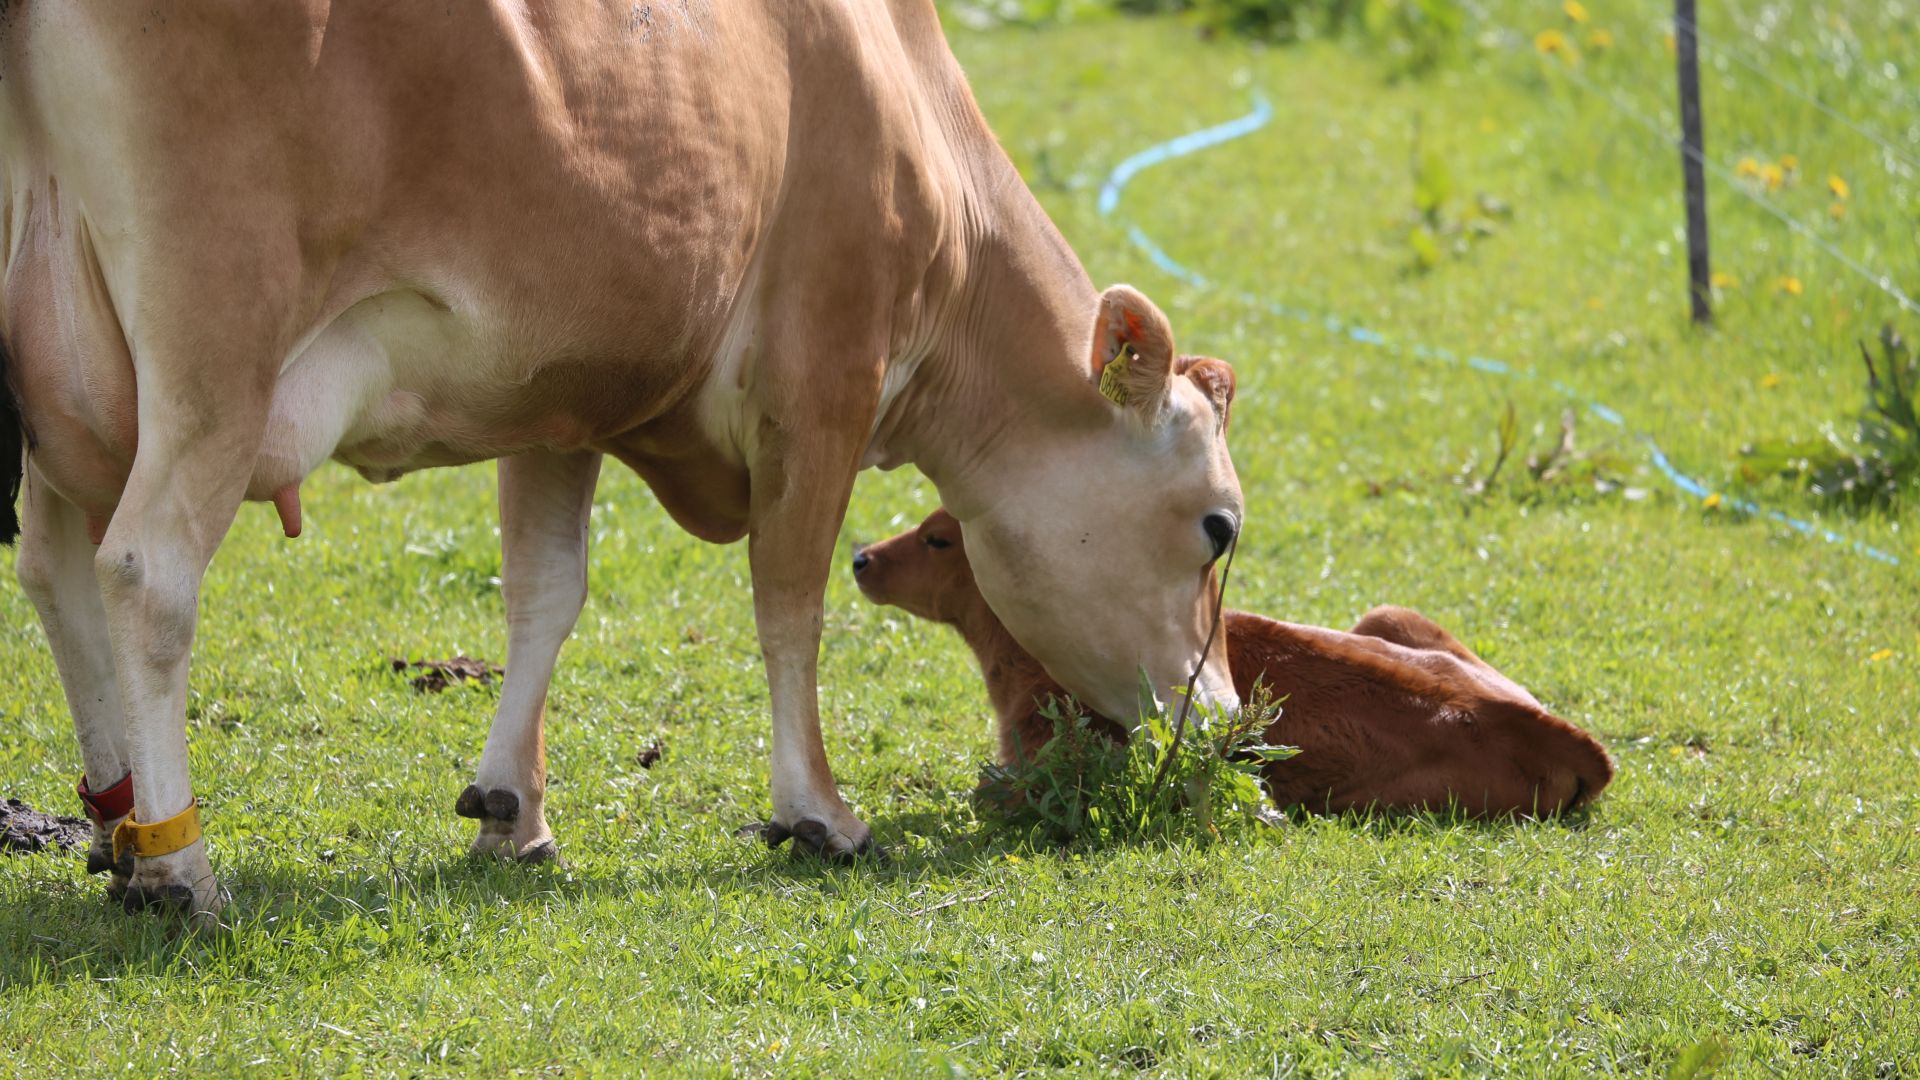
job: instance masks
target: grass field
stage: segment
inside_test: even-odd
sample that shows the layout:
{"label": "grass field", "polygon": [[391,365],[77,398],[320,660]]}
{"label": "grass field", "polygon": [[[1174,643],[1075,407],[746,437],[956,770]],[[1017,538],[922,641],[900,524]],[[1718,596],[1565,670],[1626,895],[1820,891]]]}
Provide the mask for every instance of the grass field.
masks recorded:
{"label": "grass field", "polygon": [[[378,489],[330,467],[306,487],[307,537],[280,540],[270,508],[248,506],[208,577],[189,708],[193,763],[233,926],[199,935],[111,910],[75,856],[0,858],[0,1073],[40,1076],[91,1070],[369,1074],[664,1071],[827,1074],[1064,1071],[1330,1075],[1646,1075],[1715,1054],[1730,1075],[1920,1076],[1920,518],[1914,505],[1840,515],[1789,485],[1739,483],[1733,453],[1752,438],[1811,434],[1859,405],[1857,339],[1897,312],[1892,300],[1715,180],[1716,267],[1732,275],[1712,335],[1685,325],[1677,155],[1581,84],[1651,112],[1667,108],[1671,74],[1654,4],[1593,4],[1590,25],[1571,26],[1555,5],[1497,2],[1461,54],[1428,78],[1395,81],[1365,50],[1329,43],[1259,51],[1155,20],[954,32],[954,43],[1001,138],[1099,282],[1134,281],[1167,307],[1187,349],[1229,357],[1241,375],[1232,440],[1249,507],[1230,603],[1288,619],[1345,625],[1379,601],[1421,608],[1614,751],[1620,779],[1583,821],[1506,826],[1312,819],[1211,843],[1040,848],[983,828],[964,798],[990,748],[984,691],[956,638],[863,604],[844,574],[830,592],[822,671],[828,747],[844,792],[894,858],[830,868],[734,836],[767,815],[766,694],[753,635],[744,547],[707,547],[676,531],[634,476],[609,468],[595,509],[592,598],[553,686],[549,810],[568,868],[470,864],[469,825],[450,811],[481,749],[493,693],[414,694],[385,658],[505,654],[490,466],[424,474]],[[1915,185],[1872,144],[1708,54],[1707,137],[1716,161],[1800,159],[1779,203],[1852,256],[1920,289]],[[1773,8],[1763,44],[1718,11],[1708,27],[1920,156],[1911,15],[1861,1]],[[25,597],[0,588],[0,794],[71,813],[79,756],[45,643]],[[1513,208],[1491,235],[1419,274],[1407,240],[1415,120],[1454,181],[1456,215],[1482,190]],[[1614,488],[1533,482],[1517,460],[1478,498],[1456,480],[1487,471],[1505,402],[1538,446],[1576,403],[1578,445],[1609,450]],[[1110,217],[1095,206],[1107,170],[1145,146],[1247,113],[1256,91],[1274,103],[1274,122],[1252,135],[1139,173]],[[1898,567],[1675,490],[1632,432],[1653,436],[1682,471],[1895,555]],[[931,485],[904,473],[862,477],[844,539],[875,539],[932,509]],[[1388,336],[1527,366],[1532,380],[1422,359],[1262,310],[1239,292],[1352,320]],[[1538,29],[1617,38],[1577,67],[1533,49]],[[1128,238],[1132,225],[1218,286],[1199,289],[1160,272]],[[1831,216],[1830,173],[1849,183],[1844,220]],[[1619,411],[1624,430],[1594,419],[1588,400]]]}

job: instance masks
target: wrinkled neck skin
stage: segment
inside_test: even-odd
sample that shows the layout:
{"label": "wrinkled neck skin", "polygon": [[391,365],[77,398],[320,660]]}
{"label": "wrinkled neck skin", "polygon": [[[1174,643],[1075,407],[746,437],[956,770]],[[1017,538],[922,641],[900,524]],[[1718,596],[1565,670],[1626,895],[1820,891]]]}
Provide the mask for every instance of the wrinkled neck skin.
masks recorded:
{"label": "wrinkled neck skin", "polygon": [[964,184],[950,239],[924,286],[919,310],[925,313],[908,337],[928,342],[925,356],[877,426],[871,462],[887,468],[910,462],[934,482],[945,504],[963,523],[989,509],[1024,456],[1064,433],[1113,423],[1088,376],[1089,327],[1100,297],[1076,257],[995,145],[980,153],[955,152],[960,161],[984,157],[962,170]]}

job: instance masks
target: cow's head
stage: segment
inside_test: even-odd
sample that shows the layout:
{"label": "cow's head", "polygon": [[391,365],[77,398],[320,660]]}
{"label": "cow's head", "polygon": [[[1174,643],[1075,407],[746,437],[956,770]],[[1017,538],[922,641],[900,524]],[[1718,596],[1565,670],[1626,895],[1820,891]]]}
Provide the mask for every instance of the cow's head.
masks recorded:
{"label": "cow's head", "polygon": [[[1095,711],[1118,719],[1137,715],[1141,670],[1162,702],[1171,702],[1199,659],[1213,616],[1216,564],[1240,532],[1243,509],[1241,490],[1224,439],[1235,380],[1231,367],[1219,360],[1177,357],[1170,325],[1157,307],[1130,286],[1113,286],[1102,295],[1095,320],[1088,378],[1099,391],[999,463],[995,496],[967,507],[961,520],[974,577],[993,612],[1057,680]],[[1206,658],[1195,692],[1200,702],[1237,705],[1222,633]]]}

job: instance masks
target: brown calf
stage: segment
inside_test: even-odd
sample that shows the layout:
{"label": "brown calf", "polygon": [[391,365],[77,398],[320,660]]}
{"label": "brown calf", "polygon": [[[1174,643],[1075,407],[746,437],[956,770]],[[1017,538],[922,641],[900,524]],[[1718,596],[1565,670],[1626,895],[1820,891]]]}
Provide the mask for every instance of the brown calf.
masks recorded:
{"label": "brown calf", "polygon": [[[1588,805],[1610,782],[1614,768],[1604,748],[1588,734],[1547,712],[1533,696],[1489,665],[1434,622],[1408,609],[1386,606],[1370,610],[1350,633],[1286,623],[1235,610],[1225,614],[1230,668],[1243,701],[1258,678],[1284,707],[1266,733],[1267,741],[1301,747],[1301,756],[1267,766],[1264,778],[1275,803],[1318,811],[1455,809],[1474,817],[1561,814]],[[916,529],[857,551],[852,568],[866,597],[957,628],[978,658],[995,712],[1001,763],[1030,758],[1054,733],[1038,707],[1064,691],[1003,627],[975,587],[958,523],[938,509]],[[1114,738],[1126,739],[1126,728],[1103,717],[1097,721]]]}

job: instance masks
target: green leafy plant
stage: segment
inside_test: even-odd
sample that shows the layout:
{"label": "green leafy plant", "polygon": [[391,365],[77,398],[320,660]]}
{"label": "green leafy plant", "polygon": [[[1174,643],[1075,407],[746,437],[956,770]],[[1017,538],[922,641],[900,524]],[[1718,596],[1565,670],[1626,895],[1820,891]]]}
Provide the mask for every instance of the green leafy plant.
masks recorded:
{"label": "green leafy plant", "polygon": [[1293,41],[1325,31],[1337,30],[1345,9],[1351,5],[1337,0],[1193,0],[1195,16],[1206,30],[1275,42]]}
{"label": "green leafy plant", "polygon": [[1268,744],[1264,734],[1282,710],[1263,684],[1255,686],[1246,703],[1235,711],[1192,702],[1185,731],[1179,732],[1178,706],[1160,706],[1143,679],[1141,716],[1126,744],[1116,743],[1092,725],[1092,717],[1073,699],[1050,698],[1041,712],[1053,725],[1054,736],[1032,759],[984,766],[975,799],[1004,828],[1037,832],[1052,842],[1107,841],[1171,834],[1220,835],[1222,822],[1251,821],[1270,811],[1258,775],[1266,765],[1296,756],[1298,748]]}
{"label": "green leafy plant", "polygon": [[1910,346],[1890,323],[1879,334],[1880,360],[1878,365],[1865,341],[1858,345],[1867,371],[1866,400],[1849,433],[1828,425],[1817,438],[1795,440],[1775,439],[1748,445],[1741,450],[1740,475],[1750,482],[1776,476],[1802,481],[1815,494],[1850,503],[1886,503],[1895,499],[1902,488],[1920,478],[1920,420],[1916,413],[1916,394],[1920,392],[1920,367]]}
{"label": "green leafy plant", "polygon": [[1365,0],[1361,10],[1361,23],[1369,38],[1385,47],[1394,60],[1399,74],[1422,74],[1431,70],[1449,55],[1465,24],[1465,11],[1459,0]]}
{"label": "green leafy plant", "polygon": [[1414,271],[1423,273],[1434,269],[1449,257],[1465,256],[1474,243],[1496,235],[1512,214],[1511,206],[1501,200],[1481,192],[1459,209],[1454,209],[1456,186],[1454,175],[1443,157],[1424,140],[1421,117],[1415,115],[1410,170],[1413,188],[1412,212],[1406,218],[1406,239]]}

